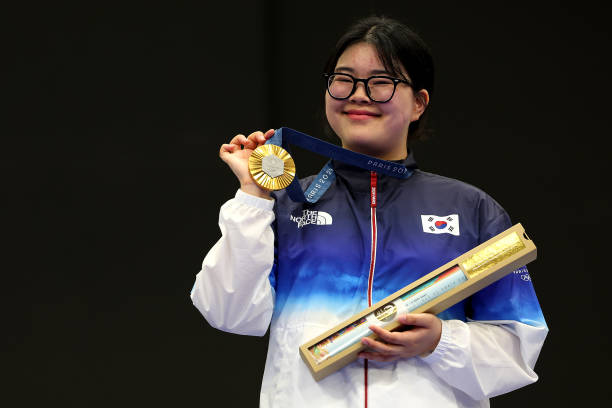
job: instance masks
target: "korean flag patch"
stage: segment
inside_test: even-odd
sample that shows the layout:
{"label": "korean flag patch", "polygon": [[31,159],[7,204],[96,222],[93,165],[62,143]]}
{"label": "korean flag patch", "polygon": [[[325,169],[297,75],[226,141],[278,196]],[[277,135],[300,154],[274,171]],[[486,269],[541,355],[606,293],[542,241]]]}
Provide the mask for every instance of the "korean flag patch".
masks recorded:
{"label": "korean flag patch", "polygon": [[446,216],[426,215],[421,215],[423,231],[427,233],[438,234],[448,233],[456,236],[460,235],[459,223],[459,219],[458,214],[451,214]]}

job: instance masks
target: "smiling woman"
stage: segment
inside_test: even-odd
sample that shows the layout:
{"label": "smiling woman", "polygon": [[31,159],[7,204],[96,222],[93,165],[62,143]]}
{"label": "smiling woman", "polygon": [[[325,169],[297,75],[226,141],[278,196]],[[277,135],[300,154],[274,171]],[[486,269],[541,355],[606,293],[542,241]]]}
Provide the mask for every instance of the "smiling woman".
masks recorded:
{"label": "smiling woman", "polygon": [[[331,127],[341,140],[344,147],[350,150],[388,160],[400,160],[407,157],[407,143],[410,124],[418,120],[428,106],[429,94],[425,88],[414,93],[408,80],[401,78],[392,78],[384,66],[374,45],[366,42],[360,42],[349,46],[339,57],[333,74],[329,75],[328,88],[326,96],[326,116]],[[408,77],[407,73],[401,72],[402,77]],[[361,77],[366,79],[359,79],[353,76]]]}
{"label": "smiling woman", "polygon": [[[361,340],[369,348],[360,354],[360,359],[316,383],[299,357],[299,345],[510,227],[510,218],[503,208],[486,193],[468,184],[419,170],[407,143],[419,136],[433,90],[434,73],[431,55],[421,39],[406,26],[388,18],[372,17],[357,22],[339,40],[326,66],[325,110],[328,123],[342,143],[343,148],[370,156],[370,163],[382,163],[380,159],[396,161],[406,177],[397,178],[334,161],[329,164],[331,185],[316,203],[293,202],[285,190],[271,193],[254,183],[247,164],[252,152],[274,135],[274,130],[236,136],[218,152],[239,180],[241,189],[223,206],[219,215],[222,237],[206,256],[190,297],[212,327],[239,334],[262,335],[270,328],[270,341],[261,392],[261,407],[318,407],[393,406],[400,400],[404,405],[423,407],[488,407],[488,399],[538,380],[533,368],[548,330],[531,282],[520,278],[528,272],[511,274],[436,316],[427,313],[396,316],[408,329],[391,333],[377,326],[368,327],[378,338]],[[303,186],[314,180],[313,176],[300,180]]]}

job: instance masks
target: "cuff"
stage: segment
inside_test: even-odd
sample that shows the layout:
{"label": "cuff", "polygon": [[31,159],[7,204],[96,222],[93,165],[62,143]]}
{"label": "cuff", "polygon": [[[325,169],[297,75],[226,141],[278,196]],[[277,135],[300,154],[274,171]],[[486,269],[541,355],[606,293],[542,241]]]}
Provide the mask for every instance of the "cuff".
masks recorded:
{"label": "cuff", "polygon": [[422,361],[431,364],[442,360],[447,351],[451,347],[452,343],[451,336],[451,327],[449,323],[445,320],[441,320],[442,323],[441,336],[440,340],[434,351],[428,355],[423,357],[420,357]]}
{"label": "cuff", "polygon": [[272,211],[274,206],[275,201],[274,199],[270,200],[252,195],[244,192],[242,190],[238,189],[236,193],[235,198],[238,202],[258,208],[263,210],[267,210]]}

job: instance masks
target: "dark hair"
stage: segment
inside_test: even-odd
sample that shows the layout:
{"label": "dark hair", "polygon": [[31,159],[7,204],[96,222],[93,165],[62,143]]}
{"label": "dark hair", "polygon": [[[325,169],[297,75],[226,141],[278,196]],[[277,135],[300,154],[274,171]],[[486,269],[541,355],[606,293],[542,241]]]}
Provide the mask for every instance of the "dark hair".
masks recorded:
{"label": "dark hair", "polygon": [[[377,49],[380,60],[387,71],[393,75],[405,79],[410,79],[415,93],[422,89],[426,89],[431,96],[434,90],[434,72],[433,59],[427,46],[421,38],[413,31],[403,24],[393,19],[385,17],[371,16],[358,21],[348,29],[338,41],[332,53],[325,66],[325,73],[332,73],[339,58],[348,47],[359,42],[365,42],[371,44]],[[411,123],[409,127],[408,141],[423,139],[425,134],[423,125],[426,121],[428,109],[426,108],[420,119]],[[409,78],[405,78],[404,71],[408,74]]]}

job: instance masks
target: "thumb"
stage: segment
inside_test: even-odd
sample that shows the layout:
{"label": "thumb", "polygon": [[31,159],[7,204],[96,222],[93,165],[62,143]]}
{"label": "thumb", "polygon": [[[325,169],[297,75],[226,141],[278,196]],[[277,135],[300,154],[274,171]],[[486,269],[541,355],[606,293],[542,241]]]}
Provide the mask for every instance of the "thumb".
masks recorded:
{"label": "thumb", "polygon": [[419,313],[417,314],[405,314],[398,317],[398,321],[404,325],[419,326],[423,327],[430,326],[430,317],[432,316],[424,313]]}

